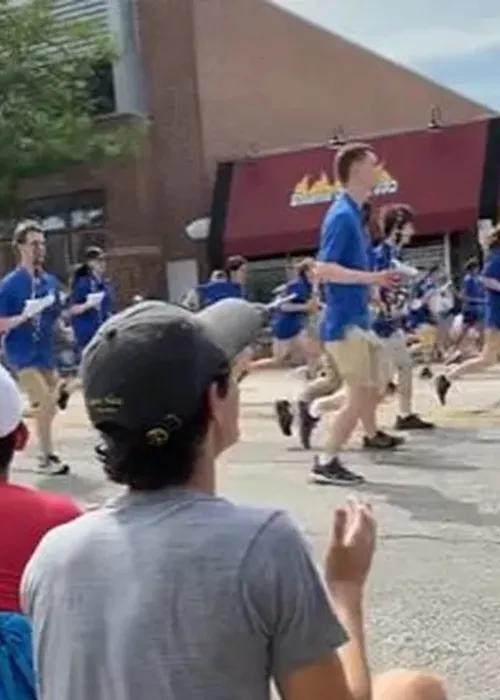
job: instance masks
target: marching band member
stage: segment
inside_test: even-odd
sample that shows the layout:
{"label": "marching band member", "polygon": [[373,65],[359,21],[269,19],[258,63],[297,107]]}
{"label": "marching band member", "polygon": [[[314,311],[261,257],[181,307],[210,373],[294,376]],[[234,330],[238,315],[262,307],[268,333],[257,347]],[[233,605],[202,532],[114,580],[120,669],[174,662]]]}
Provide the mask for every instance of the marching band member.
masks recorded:
{"label": "marching band member", "polygon": [[45,235],[39,223],[31,219],[19,223],[14,232],[13,244],[19,259],[19,265],[0,281],[0,333],[4,334],[3,340],[7,364],[16,375],[20,386],[28,396],[36,426],[36,432],[40,454],[38,466],[41,473],[48,475],[68,474],[69,466],[61,461],[54,449],[53,438],[53,422],[59,408],[66,408],[68,396],[65,383],[61,383],[56,367],[54,340],[62,309],[60,286],[58,280],[44,269],[46,254]]}
{"label": "marching band member", "polygon": [[[305,259],[296,266],[294,277],[280,289],[279,295],[285,300],[283,304],[278,305],[273,315],[271,326],[273,338],[273,350],[271,358],[264,358],[252,362],[251,370],[258,370],[269,369],[283,366],[291,357],[300,356],[310,362],[317,360],[317,348],[311,341],[308,327],[310,314],[318,312],[319,304],[313,284],[313,275],[314,259]],[[293,300],[285,301],[292,296]]]}
{"label": "marching band member", "polygon": [[[431,430],[435,425],[422,419],[413,409],[413,381],[412,360],[406,344],[406,335],[403,328],[407,312],[407,304],[402,288],[379,289],[373,328],[382,340],[387,351],[388,357],[397,375],[397,391],[399,399],[399,413],[396,420],[396,428],[400,430]],[[395,269],[401,273],[404,282],[404,270],[409,276],[418,272],[400,262],[401,248],[409,243],[414,233],[414,213],[411,208],[405,205],[392,205],[382,210],[380,217],[380,229],[384,237],[383,241],[373,249],[373,259],[376,270]]]}
{"label": "marching band member", "polygon": [[93,337],[101,325],[112,315],[114,308],[114,294],[110,283],[105,276],[106,268],[106,261],[104,251],[99,247],[93,246],[86,249],[84,255],[84,262],[76,268],[72,280],[69,301],[71,320],[79,357],[85,347]]}
{"label": "marching band member", "polygon": [[247,263],[246,259],[241,256],[233,256],[227,259],[225,270],[214,270],[209,281],[199,285],[188,293],[182,301],[182,305],[194,311],[205,308],[225,298],[244,298],[244,287],[246,279]]}
{"label": "marching band member", "polygon": [[437,377],[436,382],[436,391],[439,401],[444,405],[453,381],[471,373],[480,372],[498,363],[500,356],[500,226],[496,226],[490,233],[488,244],[488,255],[480,277],[480,281],[486,291],[484,322],[485,328],[484,343],[482,353],[478,356],[461,363],[448,372]]}
{"label": "marching band member", "polygon": [[431,301],[435,296],[438,289],[438,279],[440,275],[440,266],[434,266],[419,279],[412,288],[409,309],[408,326],[418,339],[423,359],[424,366],[421,373],[421,378],[428,379],[433,377],[431,368],[438,336],[438,323],[431,307]]}

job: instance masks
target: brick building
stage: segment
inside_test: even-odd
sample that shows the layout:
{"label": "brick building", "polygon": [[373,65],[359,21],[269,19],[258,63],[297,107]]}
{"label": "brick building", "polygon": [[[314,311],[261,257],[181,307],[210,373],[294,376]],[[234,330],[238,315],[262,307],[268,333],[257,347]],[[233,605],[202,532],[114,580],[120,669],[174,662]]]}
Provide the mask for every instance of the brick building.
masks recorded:
{"label": "brick building", "polygon": [[176,298],[206,270],[207,241],[191,241],[186,234],[186,224],[210,216],[217,163],[276,149],[326,142],[340,126],[348,136],[417,129],[428,123],[431,105],[437,105],[446,124],[465,122],[489,115],[489,110],[261,0],[95,0],[56,0],[56,9],[62,16],[93,12],[117,38],[122,56],[101,84],[108,97],[106,119],[119,121],[147,114],[150,128],[142,153],[135,161],[116,161],[94,167],[76,168],[25,184],[22,195],[26,211],[42,216],[46,224],[53,267],[62,275],[89,241],[100,241],[107,249],[122,299],[136,292],[163,294]]}

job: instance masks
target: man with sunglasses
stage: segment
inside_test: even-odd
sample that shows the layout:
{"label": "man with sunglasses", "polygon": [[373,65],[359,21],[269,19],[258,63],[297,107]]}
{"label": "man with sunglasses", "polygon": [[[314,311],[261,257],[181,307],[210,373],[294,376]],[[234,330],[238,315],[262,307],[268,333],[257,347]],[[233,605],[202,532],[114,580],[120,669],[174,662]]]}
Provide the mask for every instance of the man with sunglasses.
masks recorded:
{"label": "man with sunglasses", "polygon": [[55,452],[53,442],[53,423],[58,407],[64,408],[68,398],[64,383],[61,382],[55,369],[54,337],[62,309],[60,287],[56,278],[44,270],[46,254],[45,235],[40,225],[34,220],[26,220],[19,223],[14,232],[13,243],[18,259],[18,266],[0,281],[0,333],[3,337],[6,360],[9,367],[16,375],[21,387],[28,397],[33,410],[40,452],[39,465],[40,472],[47,475],[60,475],[69,473],[69,466],[63,463]]}
{"label": "man with sunglasses", "polygon": [[[399,401],[399,413],[396,420],[395,429],[405,431],[430,430],[434,428],[434,424],[421,418],[413,409],[413,362],[406,343],[406,337],[403,327],[405,318],[404,306],[401,302],[402,287],[389,289],[379,289],[373,328],[383,344],[392,367],[397,375],[397,389]],[[383,208],[380,213],[379,226],[383,239],[372,251],[372,266],[377,271],[395,269],[400,271],[404,280],[403,270],[407,270],[407,274],[413,270],[400,262],[401,249],[409,243],[415,232],[414,221],[415,216],[411,207],[403,204],[394,204]]]}

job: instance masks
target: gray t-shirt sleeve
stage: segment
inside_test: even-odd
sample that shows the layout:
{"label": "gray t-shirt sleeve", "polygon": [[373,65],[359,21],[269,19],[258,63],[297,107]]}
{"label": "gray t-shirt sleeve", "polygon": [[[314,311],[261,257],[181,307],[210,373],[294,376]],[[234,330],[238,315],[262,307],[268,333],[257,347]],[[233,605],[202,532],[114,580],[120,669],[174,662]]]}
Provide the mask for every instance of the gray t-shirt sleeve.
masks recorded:
{"label": "gray t-shirt sleeve", "polygon": [[268,640],[270,671],[274,678],[281,678],[286,674],[324,658],[347,641],[347,636],[334,613],[324,585],[304,539],[286,514],[280,512],[274,514],[258,532],[244,560],[241,571],[241,584],[244,604],[249,621],[255,631],[266,636]]}

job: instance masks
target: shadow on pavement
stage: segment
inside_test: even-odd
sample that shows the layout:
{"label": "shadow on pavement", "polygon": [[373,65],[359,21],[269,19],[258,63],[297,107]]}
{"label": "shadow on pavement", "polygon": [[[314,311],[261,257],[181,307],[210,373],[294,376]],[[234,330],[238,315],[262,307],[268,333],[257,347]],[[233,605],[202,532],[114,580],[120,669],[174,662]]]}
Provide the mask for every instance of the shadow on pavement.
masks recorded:
{"label": "shadow on pavement", "polygon": [[94,478],[89,478],[72,473],[67,476],[41,477],[37,483],[37,488],[57,493],[66,494],[78,501],[91,499],[102,490],[103,484]]}
{"label": "shadow on pavement", "polygon": [[408,446],[403,449],[400,449],[393,452],[377,453],[369,453],[369,461],[374,464],[418,470],[422,471],[443,472],[472,472],[476,471],[480,468],[474,465],[462,463],[455,457],[445,454],[441,451],[436,449],[417,449],[412,446]]}
{"label": "shadow on pavement", "polygon": [[364,486],[363,491],[385,498],[389,505],[402,509],[410,513],[412,520],[423,522],[431,522],[463,524],[476,527],[500,527],[500,513],[481,513],[475,503],[457,501],[448,497],[441,492],[429,486],[385,483],[381,482],[378,483],[368,483]]}

